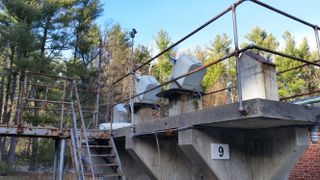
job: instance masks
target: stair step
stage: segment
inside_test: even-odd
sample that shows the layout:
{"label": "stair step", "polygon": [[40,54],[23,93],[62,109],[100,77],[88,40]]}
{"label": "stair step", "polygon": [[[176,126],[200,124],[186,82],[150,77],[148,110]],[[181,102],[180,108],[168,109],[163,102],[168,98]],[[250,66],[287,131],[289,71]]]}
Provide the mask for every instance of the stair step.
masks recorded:
{"label": "stair step", "polygon": [[93,164],[93,166],[98,167],[105,167],[103,166],[111,167],[115,167],[120,166],[116,163],[105,163],[101,164]]}
{"label": "stair step", "polygon": [[[107,174],[97,173],[99,174],[95,174],[95,178],[97,176],[112,177],[120,177],[124,175],[120,174]],[[88,176],[92,176],[92,174],[90,173],[86,173],[83,175]]]}
{"label": "stair step", "polygon": [[[94,142],[88,142],[88,145],[91,146],[97,145],[102,146],[110,146],[109,143],[102,144]],[[82,145],[86,145],[86,143],[84,142],[82,142]]]}
{"label": "stair step", "polygon": [[112,146],[108,145],[89,145],[89,147],[96,148],[114,148]]}
{"label": "stair step", "polygon": [[[91,156],[98,157],[115,157],[115,154],[91,154]],[[83,155],[86,156],[90,156],[88,155]]]}

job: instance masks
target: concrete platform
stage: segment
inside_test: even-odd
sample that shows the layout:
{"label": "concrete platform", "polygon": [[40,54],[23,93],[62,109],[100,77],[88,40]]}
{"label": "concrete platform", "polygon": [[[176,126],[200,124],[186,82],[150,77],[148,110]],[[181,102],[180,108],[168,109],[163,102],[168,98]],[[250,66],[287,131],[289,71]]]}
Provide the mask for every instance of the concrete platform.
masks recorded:
{"label": "concrete platform", "polygon": [[[129,127],[113,130],[113,135],[117,141],[125,142],[118,145],[117,149],[125,149],[119,155],[127,177],[137,180],[142,176],[146,179],[171,179],[184,180],[188,179],[237,180],[259,180],[270,179],[275,180],[287,178],[293,166],[309,145],[309,127],[319,124],[320,118],[320,108],[315,108],[283,102],[258,99],[243,101],[249,112],[245,115],[239,112],[237,103],[214,107],[194,112],[186,113],[157,120],[144,121]],[[213,158],[213,154],[219,151],[212,146],[228,146],[228,155],[226,159]],[[143,168],[140,172],[130,169],[132,164]]]}
{"label": "concrete platform", "polygon": [[259,129],[280,127],[293,126],[310,126],[320,122],[320,108],[315,108],[301,105],[297,105],[284,102],[266,100],[262,99],[254,99],[252,100],[244,101],[244,105],[248,108],[248,114],[244,115],[239,112],[237,103],[214,107],[195,112],[187,113],[178,116],[174,116],[135,125],[133,131],[129,127],[118,129],[113,132],[115,137],[124,137],[131,133],[135,136],[151,134],[158,132],[183,129],[195,127],[208,127],[219,128],[242,129]]}

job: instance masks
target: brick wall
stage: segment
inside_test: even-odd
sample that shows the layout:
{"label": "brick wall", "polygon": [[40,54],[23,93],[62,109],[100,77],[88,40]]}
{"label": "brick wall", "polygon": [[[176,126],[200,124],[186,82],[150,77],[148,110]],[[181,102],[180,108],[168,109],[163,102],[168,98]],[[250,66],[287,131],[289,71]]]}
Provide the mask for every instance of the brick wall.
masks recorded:
{"label": "brick wall", "polygon": [[309,148],[307,150],[301,158],[300,158],[298,162],[293,169],[289,178],[289,180],[320,180],[320,143],[316,144],[310,144]]}

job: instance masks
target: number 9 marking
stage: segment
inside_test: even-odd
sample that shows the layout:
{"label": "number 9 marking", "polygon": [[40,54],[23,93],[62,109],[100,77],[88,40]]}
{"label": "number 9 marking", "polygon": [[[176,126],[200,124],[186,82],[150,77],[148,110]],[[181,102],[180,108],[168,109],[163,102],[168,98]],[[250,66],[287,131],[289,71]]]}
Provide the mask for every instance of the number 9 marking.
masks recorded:
{"label": "number 9 marking", "polygon": [[218,147],[219,157],[223,157],[224,155],[224,148],[221,146]]}

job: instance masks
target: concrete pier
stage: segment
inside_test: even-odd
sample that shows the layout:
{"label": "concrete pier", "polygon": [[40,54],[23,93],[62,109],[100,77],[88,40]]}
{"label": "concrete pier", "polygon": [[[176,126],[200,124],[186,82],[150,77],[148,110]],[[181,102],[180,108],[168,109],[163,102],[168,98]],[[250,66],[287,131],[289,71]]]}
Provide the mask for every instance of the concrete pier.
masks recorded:
{"label": "concrete pier", "polygon": [[200,179],[206,177],[203,171],[192,163],[189,159],[183,152],[178,145],[176,137],[155,137],[126,137],[126,149],[131,156],[138,162],[140,162],[144,166],[145,172],[152,179],[179,179],[183,180],[194,179]]}
{"label": "concrete pier", "polygon": [[[243,101],[249,110],[247,115],[243,115],[237,111],[237,103],[205,109],[200,111],[184,113],[180,115],[172,116],[155,121],[144,121],[134,125],[134,132],[128,127],[113,130],[125,174],[128,179],[142,179],[180,180],[205,179],[242,180],[285,179],[290,173],[292,168],[308,146],[310,141],[308,128],[320,122],[320,109],[301,106],[282,102],[258,99]],[[213,154],[217,152],[214,145],[228,146],[223,152],[226,157],[215,159]]]}
{"label": "concrete pier", "polygon": [[[308,128],[287,127],[285,128],[280,128],[248,131],[212,129],[191,129],[179,132],[179,145],[188,156],[197,166],[201,167],[207,171],[213,173],[215,178],[225,180],[249,180],[247,179],[258,180],[271,179],[278,180],[283,179],[288,176],[295,163],[309,145]],[[229,159],[212,159],[212,143],[227,144],[229,145]]]}

